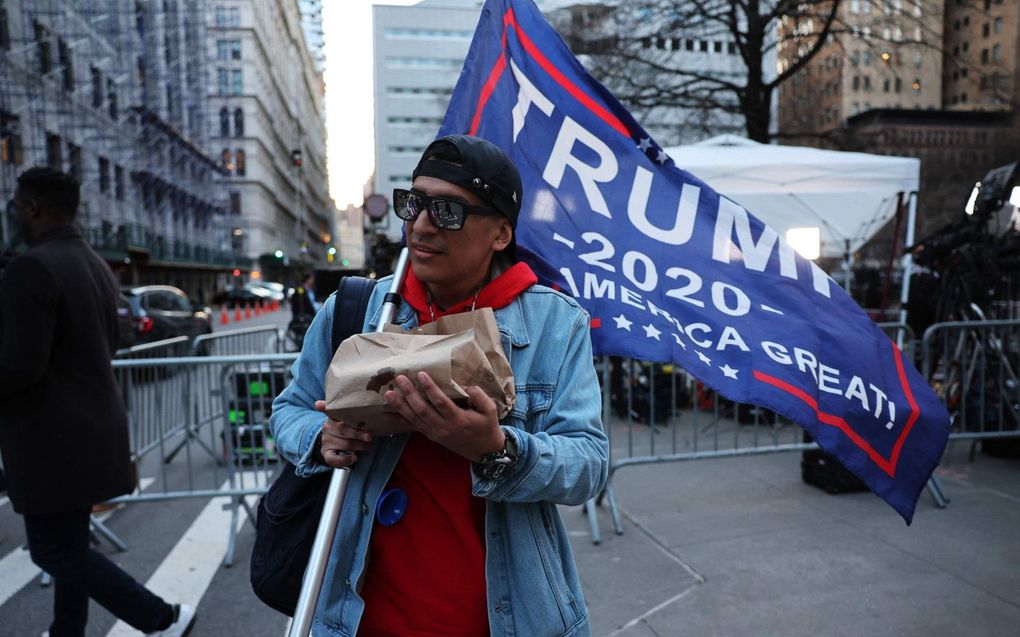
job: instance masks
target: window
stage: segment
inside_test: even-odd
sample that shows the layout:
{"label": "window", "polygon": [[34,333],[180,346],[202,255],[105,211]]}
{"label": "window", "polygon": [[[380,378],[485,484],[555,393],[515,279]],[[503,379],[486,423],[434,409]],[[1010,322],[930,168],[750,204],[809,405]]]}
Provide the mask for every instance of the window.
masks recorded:
{"label": "window", "polygon": [[240,16],[238,7],[227,7],[219,4],[215,9],[215,25],[219,27],[235,27],[240,25]]}
{"label": "window", "polygon": [[716,53],[722,53],[723,51],[723,42],[719,41],[714,41],[713,44],[713,51]]}
{"label": "window", "polygon": [[989,62],[989,51],[987,48],[982,50],[981,55],[981,63],[986,64]]}
{"label": "window", "polygon": [[20,117],[4,111],[0,111],[0,161],[10,164],[21,165],[23,157],[23,152],[20,123]]}
{"label": "window", "polygon": [[221,166],[228,174],[233,172],[234,168],[232,152],[228,149],[223,149],[221,156]]}
{"label": "window", "polygon": [[234,113],[234,137],[242,137],[244,134],[244,112],[242,108],[235,108]]}
{"label": "window", "polygon": [[883,92],[888,93],[890,92],[892,83],[890,78],[884,78],[883,83]]}
{"label": "window", "polygon": [[145,33],[145,7],[143,2],[137,1],[135,3],[135,26],[139,36],[144,37]]}
{"label": "window", "polygon": [[864,66],[870,66],[871,62],[871,52],[870,50],[867,50],[863,51],[863,62]]}
{"label": "window", "polygon": [[123,166],[115,165],[114,172],[115,196],[117,200],[124,200],[125,192],[125,178]]}
{"label": "window", "polygon": [[1002,30],[1002,17],[996,17],[993,22],[993,32],[996,34],[1000,34]]}
{"label": "window", "polygon": [[986,23],[983,24],[982,29],[982,36],[986,38],[989,37],[990,33],[990,24],[986,22]]}
{"label": "window", "polygon": [[38,57],[38,65],[40,74],[48,74],[52,69],[50,45],[50,35],[48,29],[40,23],[36,21],[33,25]]}
{"label": "window", "polygon": [[240,193],[236,191],[229,192],[229,208],[230,214],[236,216],[241,214],[241,197]]}
{"label": "window", "polygon": [[860,4],[860,0],[851,0],[850,9],[851,13],[855,14],[859,14],[861,9]]}
{"label": "window", "polygon": [[62,83],[65,90],[70,91],[74,91],[74,81],[73,62],[68,45],[63,39],[58,39],[58,55],[60,64],[62,68]]}
{"label": "window", "polygon": [[871,87],[870,76],[865,75],[864,77],[863,75],[863,87],[865,91],[870,91]]}
{"label": "window", "polygon": [[992,62],[999,62],[1001,58],[1001,45],[997,44],[992,47]]}
{"label": "window", "polygon": [[0,0],[0,48],[7,50],[9,50],[11,46],[11,41],[9,27],[9,19],[5,2],[4,0]]}
{"label": "window", "polygon": [[108,105],[108,111],[111,118],[117,120],[119,116],[118,103],[118,98],[116,85],[113,79],[108,78],[107,81]]}
{"label": "window", "polygon": [[225,69],[217,69],[217,77],[218,93],[221,95],[228,95],[230,90],[229,74],[229,70]]}
{"label": "window", "polygon": [[75,144],[69,142],[67,146],[68,150],[68,173],[80,182],[82,179],[82,154],[81,147]]}
{"label": "window", "polygon": [[860,89],[860,76],[855,75],[853,78],[852,83],[852,87],[855,91]]}
{"label": "window", "polygon": [[104,193],[108,193],[110,188],[110,163],[107,158],[100,156],[98,160],[99,176],[99,184],[100,192]]}
{"label": "window", "polygon": [[63,163],[61,139],[58,135],[50,133],[46,133],[46,163],[48,167],[59,171],[63,170]]}
{"label": "window", "polygon": [[222,107],[219,112],[219,133],[221,137],[229,137],[230,133],[230,117],[228,109],[226,107]]}
{"label": "window", "polygon": [[243,149],[239,149],[235,151],[235,174],[239,176],[244,176],[246,173],[246,156]]}
{"label": "window", "polygon": [[92,89],[92,106],[95,108],[100,108],[103,103],[103,84],[101,72],[93,65],[90,70]]}
{"label": "window", "polygon": [[902,79],[898,77],[896,78],[895,79],[895,92],[898,93],[902,92]]}
{"label": "window", "polygon": [[217,40],[217,59],[221,61],[240,60],[241,58],[241,42],[238,40]]}
{"label": "window", "polygon": [[237,95],[241,95],[243,92],[243,84],[242,71],[238,69],[231,70],[232,90],[232,94]]}

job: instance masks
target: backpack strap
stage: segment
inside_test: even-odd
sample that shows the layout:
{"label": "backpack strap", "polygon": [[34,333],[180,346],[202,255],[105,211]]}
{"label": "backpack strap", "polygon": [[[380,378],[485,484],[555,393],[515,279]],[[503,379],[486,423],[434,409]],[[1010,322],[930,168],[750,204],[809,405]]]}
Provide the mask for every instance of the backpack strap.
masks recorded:
{"label": "backpack strap", "polygon": [[357,276],[345,276],[340,279],[334,303],[334,311],[332,327],[332,351],[336,352],[341,342],[354,334],[361,333],[370,297],[377,281],[373,279]]}

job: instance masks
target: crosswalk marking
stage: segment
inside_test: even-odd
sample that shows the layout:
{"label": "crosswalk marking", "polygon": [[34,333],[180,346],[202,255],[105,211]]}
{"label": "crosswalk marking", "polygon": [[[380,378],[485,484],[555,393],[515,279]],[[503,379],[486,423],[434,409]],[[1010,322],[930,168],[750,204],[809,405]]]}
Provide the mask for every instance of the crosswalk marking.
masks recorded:
{"label": "crosswalk marking", "polygon": [[[230,503],[229,497],[212,498],[146,583],[146,587],[170,603],[184,603],[197,607],[226,554],[228,538],[224,530],[229,528],[231,509],[223,506]],[[134,637],[138,632],[122,621],[117,621],[106,637]],[[245,515],[239,515],[235,534],[246,521]],[[254,505],[258,498],[251,496],[247,500]],[[229,487],[229,481],[220,488],[225,489]]]}
{"label": "crosswalk marking", "polygon": [[[0,607],[14,595],[35,578],[41,574],[41,570],[32,562],[28,551],[19,546],[0,560],[0,573],[4,573],[0,580]],[[140,487],[143,491],[154,482],[154,478],[141,478]]]}

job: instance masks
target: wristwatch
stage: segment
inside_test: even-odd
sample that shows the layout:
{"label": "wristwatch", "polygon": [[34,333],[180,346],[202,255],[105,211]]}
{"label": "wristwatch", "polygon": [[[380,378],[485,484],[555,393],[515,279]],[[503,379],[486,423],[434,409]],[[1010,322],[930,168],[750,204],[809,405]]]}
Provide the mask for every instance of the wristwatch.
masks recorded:
{"label": "wristwatch", "polygon": [[481,462],[473,464],[473,470],[478,477],[485,480],[501,480],[511,475],[516,468],[518,457],[518,449],[514,438],[510,433],[505,433],[505,440],[503,449],[483,456]]}

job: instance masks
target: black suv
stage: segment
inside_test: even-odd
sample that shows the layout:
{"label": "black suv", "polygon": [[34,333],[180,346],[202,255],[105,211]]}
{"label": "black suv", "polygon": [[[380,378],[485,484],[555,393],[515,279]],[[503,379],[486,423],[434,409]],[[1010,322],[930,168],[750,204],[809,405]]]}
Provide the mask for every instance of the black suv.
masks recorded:
{"label": "black suv", "polygon": [[148,285],[144,286],[122,288],[122,294],[129,304],[135,329],[135,345],[184,335],[192,339],[199,335],[212,333],[211,309],[200,304],[193,303],[183,291],[176,287],[165,285]]}

